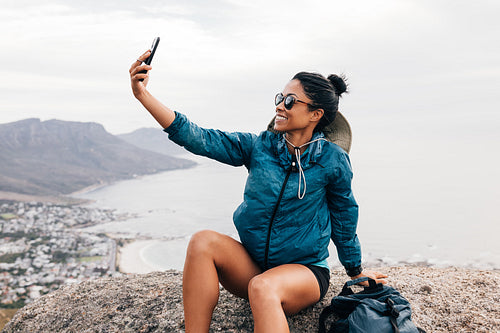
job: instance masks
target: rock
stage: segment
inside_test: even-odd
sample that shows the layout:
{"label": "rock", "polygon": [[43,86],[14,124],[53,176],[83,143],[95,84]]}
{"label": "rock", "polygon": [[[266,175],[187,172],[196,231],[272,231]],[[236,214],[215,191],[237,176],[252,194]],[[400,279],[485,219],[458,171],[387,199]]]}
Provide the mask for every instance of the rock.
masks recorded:
{"label": "rock", "polygon": [[[175,271],[166,271],[143,275],[135,274],[112,278],[102,278],[64,286],[52,293],[45,295],[18,311],[2,332],[180,332],[184,331],[182,297],[182,273]],[[397,288],[412,304],[414,323],[429,332],[456,332],[461,331],[486,332],[498,331],[500,317],[498,283],[500,276],[500,271],[485,271],[451,268],[442,269],[425,267],[406,266],[407,267],[381,268],[377,269],[390,275],[389,283]],[[251,311],[247,301],[237,298],[221,288],[220,298],[212,319],[211,332],[253,332],[253,321]],[[319,313],[329,303],[332,296],[338,294],[347,277],[341,270],[333,270],[328,295],[316,305],[288,318],[291,332],[316,332]]]}
{"label": "rock", "polygon": [[432,288],[430,286],[426,285],[425,285],[421,287],[420,290],[422,293],[426,293],[428,294],[432,292]]}

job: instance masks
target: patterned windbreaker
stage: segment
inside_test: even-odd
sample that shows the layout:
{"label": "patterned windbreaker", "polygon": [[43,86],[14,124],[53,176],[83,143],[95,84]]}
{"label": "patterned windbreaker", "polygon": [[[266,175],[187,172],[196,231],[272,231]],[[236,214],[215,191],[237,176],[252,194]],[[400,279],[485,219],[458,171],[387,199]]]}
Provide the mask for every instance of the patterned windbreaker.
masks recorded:
{"label": "patterned windbreaker", "polygon": [[[300,162],[289,152],[283,135],[266,131],[258,135],[247,133],[232,133],[209,129],[204,129],[189,121],[185,115],[177,112],[173,123],[163,131],[168,133],[170,139],[195,154],[205,156],[233,166],[245,166],[248,170],[248,176],[244,192],[244,199],[232,216],[241,241],[248,252],[263,270],[287,263],[314,264],[328,258],[328,245],[331,238],[336,246],[339,260],[347,270],[361,265],[361,247],[356,233],[358,214],[358,207],[351,190],[352,171],[348,154],[337,145],[323,139],[323,133],[315,133],[305,152],[299,156]],[[304,198],[299,199],[301,192]]]}

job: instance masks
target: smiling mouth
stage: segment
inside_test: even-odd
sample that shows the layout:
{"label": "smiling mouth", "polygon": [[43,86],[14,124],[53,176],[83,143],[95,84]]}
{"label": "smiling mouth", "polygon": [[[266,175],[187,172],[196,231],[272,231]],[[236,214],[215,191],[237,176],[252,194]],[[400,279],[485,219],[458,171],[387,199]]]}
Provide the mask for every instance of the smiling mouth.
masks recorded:
{"label": "smiling mouth", "polygon": [[283,116],[279,115],[276,115],[276,116],[275,120],[278,121],[283,121],[287,120],[287,118]]}

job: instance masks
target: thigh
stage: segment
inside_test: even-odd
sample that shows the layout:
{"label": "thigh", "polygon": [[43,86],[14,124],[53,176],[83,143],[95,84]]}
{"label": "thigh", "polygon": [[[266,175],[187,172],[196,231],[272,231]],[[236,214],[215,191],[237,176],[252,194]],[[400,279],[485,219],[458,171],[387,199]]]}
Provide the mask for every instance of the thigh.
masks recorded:
{"label": "thigh", "polygon": [[320,288],[317,278],[311,270],[305,266],[300,264],[286,264],[271,269],[261,274],[277,293],[281,300],[282,306],[284,311],[287,315],[294,314],[305,308],[314,304],[320,300]]}
{"label": "thigh", "polygon": [[262,272],[259,266],[252,259],[242,244],[229,236],[212,231],[210,237],[214,238],[212,244],[214,261],[219,278],[219,282],[223,285],[226,290],[237,296],[248,299],[248,284],[251,279]]}

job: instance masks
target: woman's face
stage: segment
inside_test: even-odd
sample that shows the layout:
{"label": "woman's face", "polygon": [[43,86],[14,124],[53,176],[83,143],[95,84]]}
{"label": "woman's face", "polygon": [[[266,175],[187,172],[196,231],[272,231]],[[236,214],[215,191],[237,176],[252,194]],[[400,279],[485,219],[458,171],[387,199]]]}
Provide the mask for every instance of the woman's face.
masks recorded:
{"label": "woman's face", "polygon": [[316,112],[310,112],[307,103],[311,104],[312,102],[306,95],[299,80],[291,80],[285,87],[282,93],[284,97],[290,95],[294,96],[296,100],[299,100],[305,103],[303,103],[296,101],[290,110],[287,110],[284,105],[284,100],[276,106],[276,115],[274,129],[281,132],[290,132],[305,130],[311,127],[314,128],[319,120],[318,116]]}

